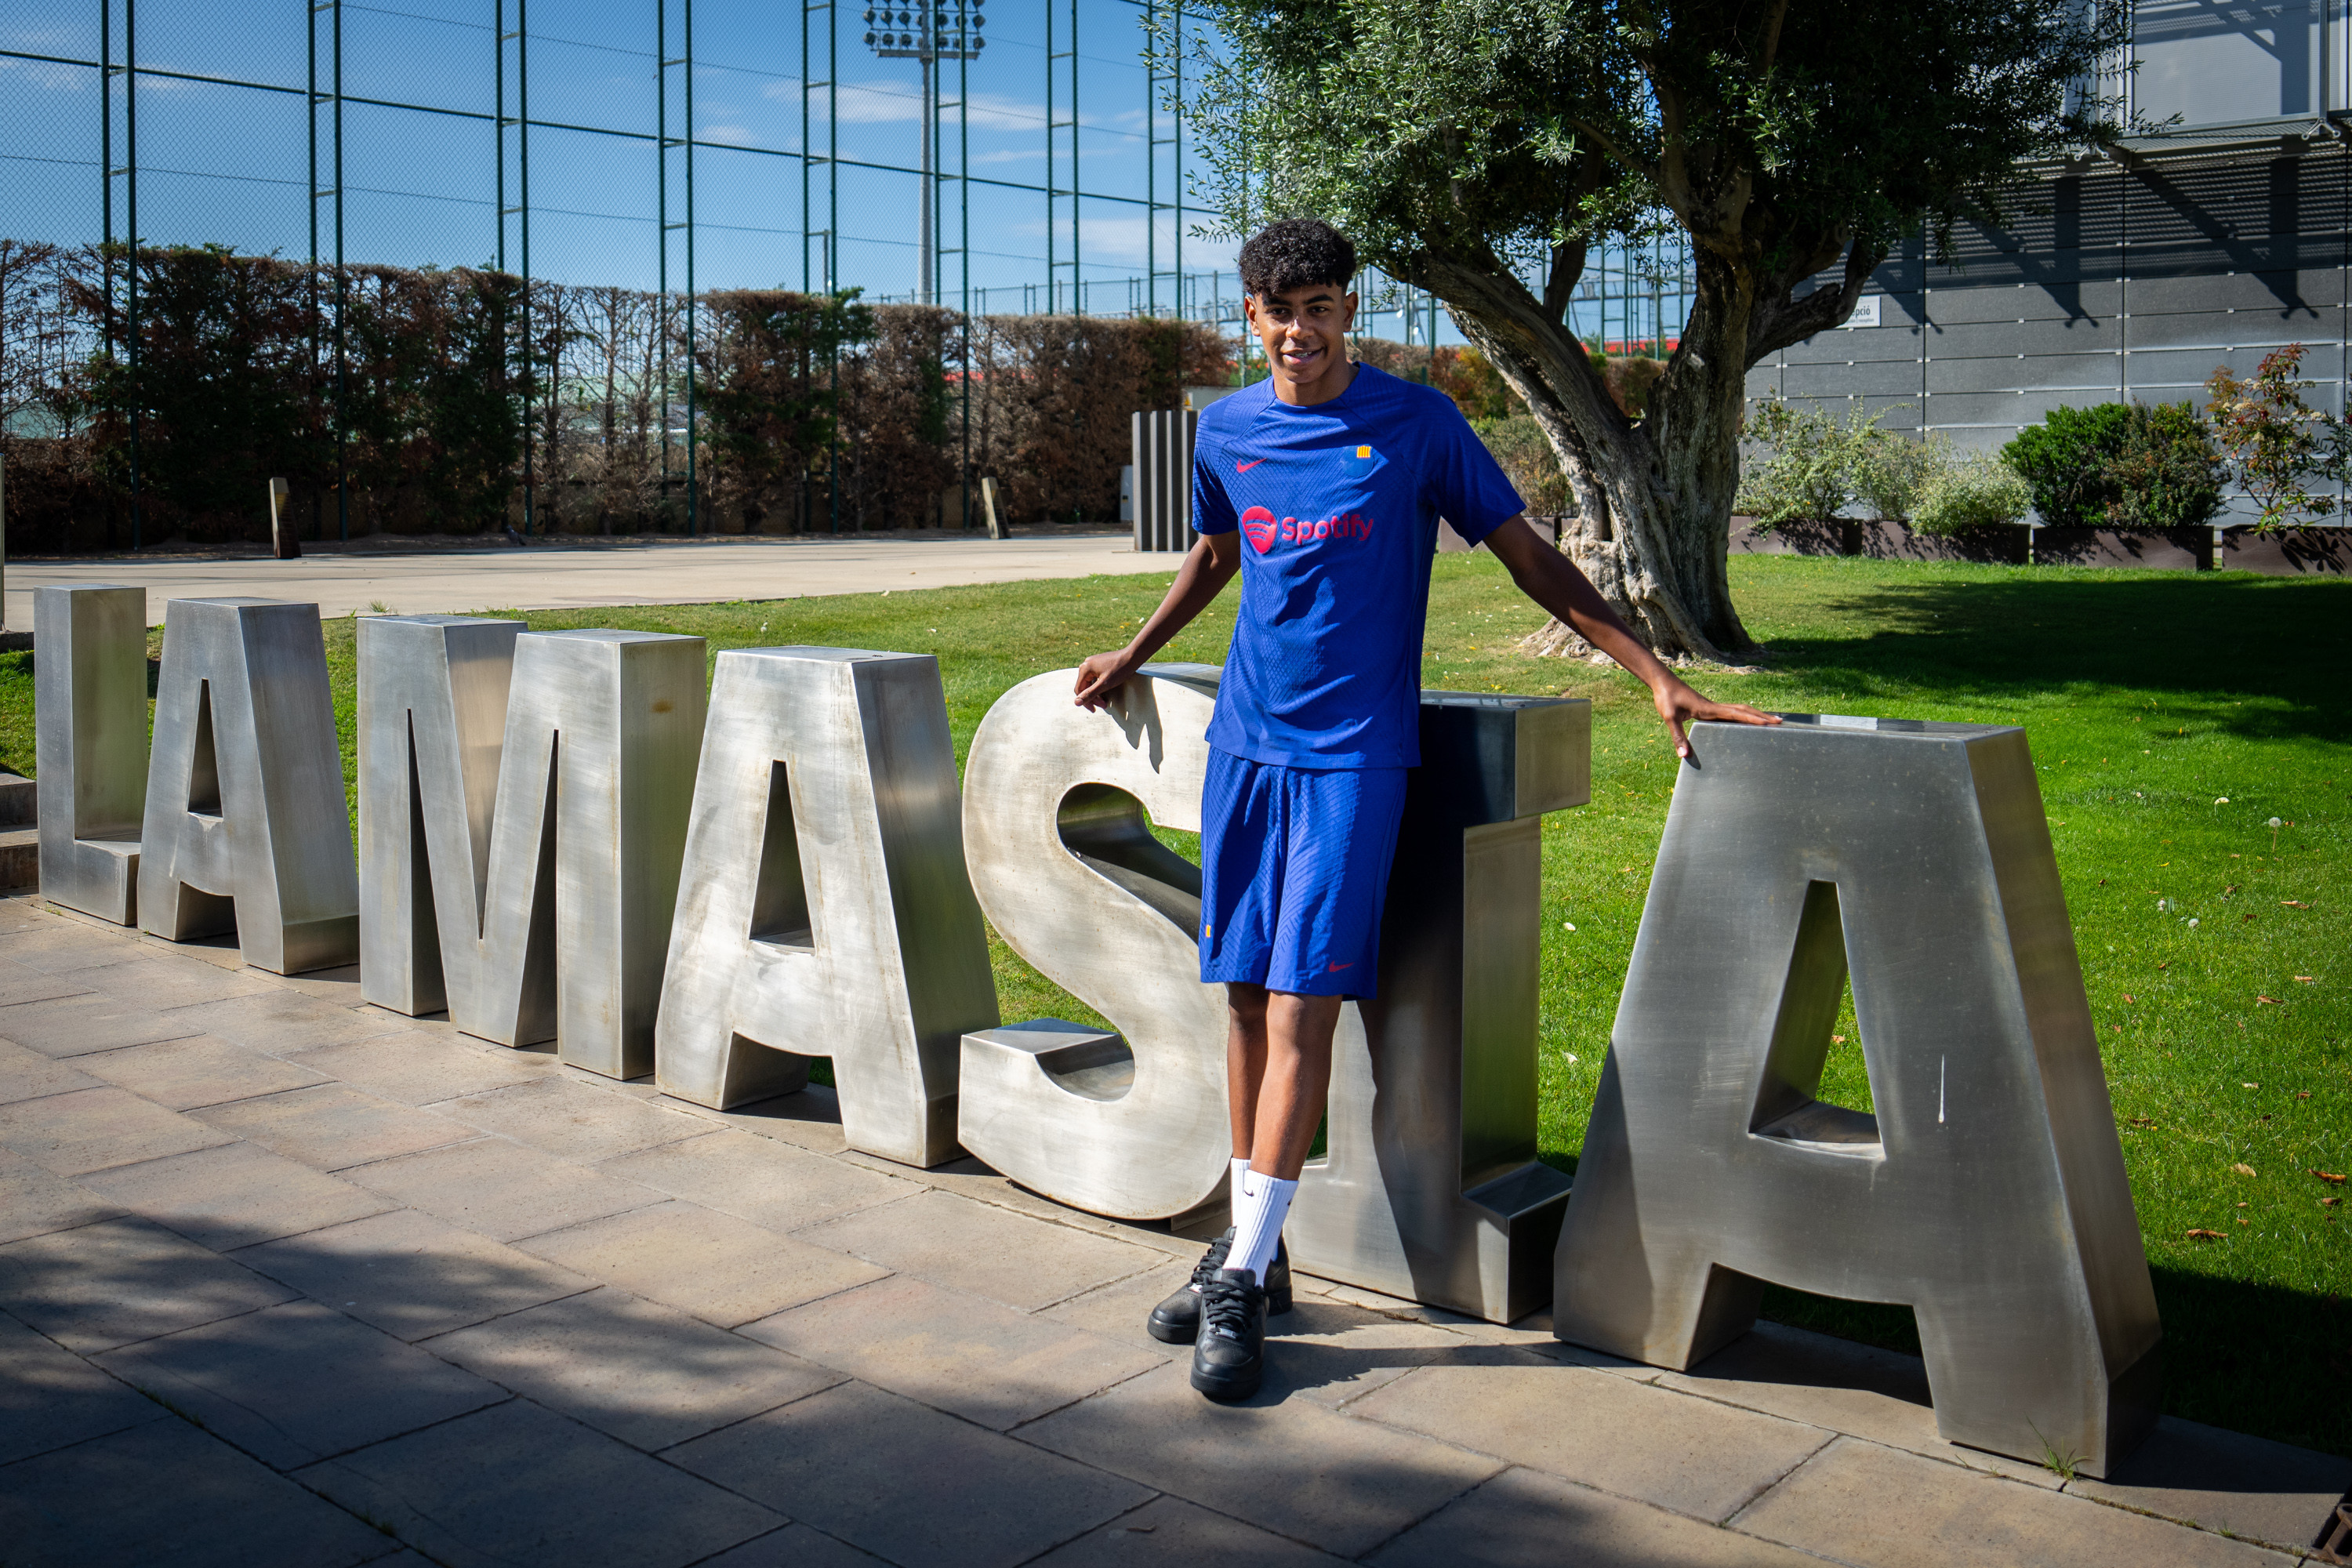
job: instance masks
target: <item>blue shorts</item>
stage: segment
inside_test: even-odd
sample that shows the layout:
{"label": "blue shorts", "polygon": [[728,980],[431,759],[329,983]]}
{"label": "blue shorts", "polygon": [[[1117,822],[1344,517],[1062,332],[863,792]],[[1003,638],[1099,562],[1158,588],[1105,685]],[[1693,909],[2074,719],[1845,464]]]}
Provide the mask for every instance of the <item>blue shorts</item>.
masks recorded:
{"label": "blue shorts", "polygon": [[1376,993],[1379,927],[1406,792],[1407,770],[1400,768],[1313,770],[1254,762],[1212,748],[1202,803],[1202,922],[1199,938],[1202,982],[1259,984],[1282,993],[1370,998]]}

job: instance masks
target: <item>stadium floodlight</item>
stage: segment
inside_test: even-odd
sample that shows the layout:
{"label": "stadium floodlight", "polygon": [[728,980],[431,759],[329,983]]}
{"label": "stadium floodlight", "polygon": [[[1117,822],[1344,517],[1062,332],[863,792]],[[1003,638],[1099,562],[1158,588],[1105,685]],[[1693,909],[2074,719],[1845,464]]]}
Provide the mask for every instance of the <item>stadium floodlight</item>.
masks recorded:
{"label": "stadium floodlight", "polygon": [[880,58],[917,58],[922,71],[921,162],[918,298],[922,303],[937,303],[935,214],[937,134],[939,112],[939,61],[977,59],[985,47],[983,0],[932,0],[919,7],[866,7],[860,17],[868,26],[862,41]]}

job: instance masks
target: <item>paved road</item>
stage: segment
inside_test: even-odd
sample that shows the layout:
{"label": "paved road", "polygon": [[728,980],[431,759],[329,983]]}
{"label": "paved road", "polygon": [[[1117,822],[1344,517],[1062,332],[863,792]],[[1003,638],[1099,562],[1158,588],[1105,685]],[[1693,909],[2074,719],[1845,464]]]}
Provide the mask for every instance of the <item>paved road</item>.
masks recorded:
{"label": "paved road", "polygon": [[861,593],[1108,574],[1172,571],[1178,555],[1134,553],[1127,535],[909,541],[901,539],[670,541],[601,548],[534,547],[439,553],[317,554],[287,563],[263,558],[92,558],[70,561],[30,560],[8,563],[5,580],[5,621],[11,631],[32,628],[34,590],[42,585],[89,582],[132,583],[147,588],[150,622],[161,622],[166,599],[243,595],[318,603],[324,616],[378,606],[405,614],[613,605],[681,604]]}

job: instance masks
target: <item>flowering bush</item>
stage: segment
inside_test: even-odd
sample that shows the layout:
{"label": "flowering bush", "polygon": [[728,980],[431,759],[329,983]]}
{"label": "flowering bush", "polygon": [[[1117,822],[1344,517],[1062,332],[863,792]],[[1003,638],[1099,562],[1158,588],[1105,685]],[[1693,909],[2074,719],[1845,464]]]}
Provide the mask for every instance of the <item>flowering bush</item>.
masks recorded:
{"label": "flowering bush", "polygon": [[2352,467],[2352,434],[2343,417],[2309,407],[2301,395],[2315,384],[2296,379],[2305,348],[2297,342],[2266,354],[2252,378],[2241,378],[2225,367],[2217,368],[2207,384],[2216,435],[2229,471],[2259,509],[2258,527],[2268,530],[2336,512],[2343,503],[2337,496],[2312,492],[2311,484],[2339,484]]}

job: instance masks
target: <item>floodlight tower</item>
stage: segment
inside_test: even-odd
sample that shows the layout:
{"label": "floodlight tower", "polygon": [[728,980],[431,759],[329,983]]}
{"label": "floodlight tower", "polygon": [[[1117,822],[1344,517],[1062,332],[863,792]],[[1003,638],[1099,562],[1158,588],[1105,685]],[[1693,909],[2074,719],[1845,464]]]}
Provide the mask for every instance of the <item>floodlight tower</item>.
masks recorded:
{"label": "floodlight tower", "polygon": [[863,40],[880,58],[910,58],[919,60],[922,73],[922,140],[918,298],[920,303],[938,304],[936,283],[936,199],[940,76],[935,64],[947,60],[967,61],[977,58],[985,46],[983,0],[924,0],[920,5],[867,7],[861,16],[869,28]]}

